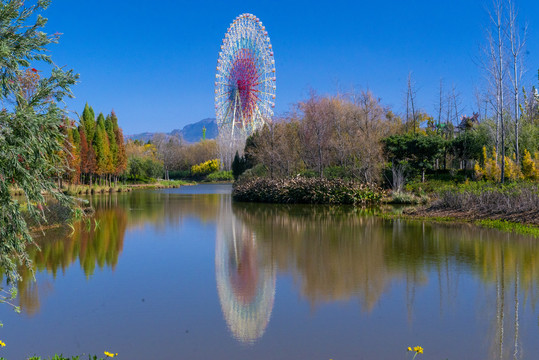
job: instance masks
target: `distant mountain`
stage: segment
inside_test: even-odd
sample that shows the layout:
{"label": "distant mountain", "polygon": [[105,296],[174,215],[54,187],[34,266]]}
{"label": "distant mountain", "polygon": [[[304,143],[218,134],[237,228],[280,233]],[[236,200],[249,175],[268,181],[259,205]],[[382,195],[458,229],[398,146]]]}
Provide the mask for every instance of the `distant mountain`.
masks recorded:
{"label": "distant mountain", "polygon": [[[185,142],[192,143],[199,142],[202,138],[204,126],[206,129],[206,139],[215,139],[218,134],[218,128],[215,118],[207,118],[197,122],[186,125],[181,129],[175,129],[165,135],[167,135],[179,138],[182,137]],[[126,135],[125,139],[138,140],[145,142],[149,141],[157,133],[148,132],[131,135]]]}

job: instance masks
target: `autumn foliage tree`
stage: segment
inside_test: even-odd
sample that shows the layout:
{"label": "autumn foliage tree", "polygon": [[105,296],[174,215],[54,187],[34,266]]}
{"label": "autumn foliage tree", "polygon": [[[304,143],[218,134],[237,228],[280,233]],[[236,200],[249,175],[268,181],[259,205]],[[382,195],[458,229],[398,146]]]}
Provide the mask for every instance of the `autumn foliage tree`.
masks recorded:
{"label": "autumn foliage tree", "polygon": [[79,183],[92,185],[97,182],[108,184],[116,183],[119,177],[125,173],[127,168],[127,161],[126,150],[122,130],[119,126],[116,114],[112,111],[106,117],[100,112],[96,121],[93,108],[86,104],[79,122],[79,127],[66,127],[65,140],[63,153],[67,155],[66,160],[69,169],[63,174],[63,180],[73,184]]}

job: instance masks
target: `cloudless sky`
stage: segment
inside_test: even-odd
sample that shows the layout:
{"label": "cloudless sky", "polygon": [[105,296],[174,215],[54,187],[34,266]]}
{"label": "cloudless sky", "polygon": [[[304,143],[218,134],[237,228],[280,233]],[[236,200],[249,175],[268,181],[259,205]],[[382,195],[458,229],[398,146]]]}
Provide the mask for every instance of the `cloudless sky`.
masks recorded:
{"label": "cloudless sky", "polygon": [[[481,47],[485,42],[484,26],[488,23],[486,10],[491,4],[491,0],[459,0],[313,1],[253,1],[140,1],[136,0],[92,1],[55,0],[44,14],[49,20],[46,31],[63,33],[59,44],[49,47],[56,65],[72,68],[80,75],[80,83],[73,88],[76,99],[68,102],[69,108],[80,113],[87,101],[97,113],[115,110],[125,134],[144,132],[167,132],[207,117],[214,117],[214,80],[219,49],[228,26],[240,13],[253,13],[264,23],[274,49],[277,79],[276,115],[286,112],[292,104],[306,97],[311,87],[321,94],[331,94],[352,89],[369,89],[396,112],[402,112],[407,75],[411,70],[418,89],[418,101],[421,108],[434,114],[440,78],[444,79],[447,87],[454,85],[462,96],[465,114],[474,111],[474,89],[483,85],[481,68],[478,63]],[[529,70],[526,76],[526,84],[537,84],[537,70],[539,66],[539,0],[517,0],[521,21],[529,24],[526,64]]]}

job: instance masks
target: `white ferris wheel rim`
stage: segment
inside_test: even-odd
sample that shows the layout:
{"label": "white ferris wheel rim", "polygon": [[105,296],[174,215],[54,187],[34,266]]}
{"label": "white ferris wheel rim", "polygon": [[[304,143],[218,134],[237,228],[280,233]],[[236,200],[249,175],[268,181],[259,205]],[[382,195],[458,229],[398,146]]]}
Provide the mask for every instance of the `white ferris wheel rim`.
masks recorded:
{"label": "white ferris wheel rim", "polygon": [[[231,135],[240,134],[248,135],[271,120],[275,103],[276,78],[275,73],[275,64],[271,42],[265,27],[257,17],[251,14],[242,14],[233,21],[225,35],[217,63],[215,85],[215,105],[217,121],[220,133]],[[241,104],[238,87],[231,81],[231,71],[235,70],[236,62],[242,51],[250,54],[252,63],[256,70],[256,76],[250,81],[256,81],[252,95],[248,95],[249,111],[244,110],[245,105]]]}

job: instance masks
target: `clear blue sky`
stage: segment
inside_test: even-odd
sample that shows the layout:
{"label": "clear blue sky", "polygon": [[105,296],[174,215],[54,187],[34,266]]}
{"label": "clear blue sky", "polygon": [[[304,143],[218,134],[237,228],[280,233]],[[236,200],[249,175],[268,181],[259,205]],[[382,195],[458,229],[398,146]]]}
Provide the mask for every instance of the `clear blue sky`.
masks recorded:
{"label": "clear blue sky", "polygon": [[[88,1],[54,0],[44,15],[49,18],[48,33],[63,32],[59,45],[51,46],[52,59],[60,66],[66,65],[82,75],[79,83],[74,89],[76,100],[68,102],[71,109],[81,112],[85,102],[93,106],[95,112],[115,110],[125,134],[153,131],[167,132],[207,117],[214,117],[214,79],[219,48],[227,28],[237,15],[247,12],[256,14],[266,26],[275,52],[277,79],[276,114],[283,113],[294,103],[304,98],[311,87],[321,94],[335,93],[339,89],[370,89],[397,112],[401,111],[408,72],[412,70],[417,84],[419,105],[428,112],[434,112],[439,79],[443,78],[447,85],[454,84],[462,94],[466,113],[472,113],[474,87],[481,86],[482,76],[477,60],[485,37],[483,27],[487,22],[486,7],[491,1],[460,0],[442,1],[425,0],[359,1],[222,1]],[[517,0],[521,18],[529,23],[527,67],[527,83],[534,84],[539,66],[539,0]]]}

